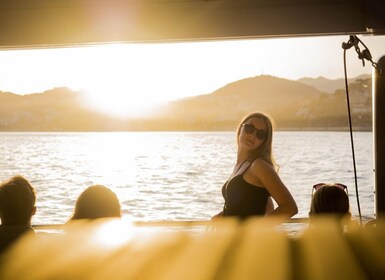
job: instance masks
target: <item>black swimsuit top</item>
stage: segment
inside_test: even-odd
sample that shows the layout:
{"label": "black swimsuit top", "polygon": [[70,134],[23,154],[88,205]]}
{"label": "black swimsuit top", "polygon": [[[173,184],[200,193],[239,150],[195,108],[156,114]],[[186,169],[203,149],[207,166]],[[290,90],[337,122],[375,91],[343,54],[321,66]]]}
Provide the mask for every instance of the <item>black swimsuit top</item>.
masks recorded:
{"label": "black swimsuit top", "polygon": [[230,181],[226,182],[222,188],[222,194],[225,200],[225,204],[223,210],[224,216],[236,216],[242,219],[255,215],[265,215],[268,197],[270,196],[269,192],[263,187],[256,186],[245,181],[243,177],[243,174],[247,169],[242,173],[232,178]]}

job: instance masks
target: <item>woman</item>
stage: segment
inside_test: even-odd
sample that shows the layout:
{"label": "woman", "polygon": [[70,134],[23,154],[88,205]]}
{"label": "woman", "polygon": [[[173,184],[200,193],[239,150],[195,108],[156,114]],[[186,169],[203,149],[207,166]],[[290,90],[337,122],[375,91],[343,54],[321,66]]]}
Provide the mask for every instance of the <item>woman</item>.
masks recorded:
{"label": "woman", "polygon": [[91,220],[101,218],[121,218],[121,207],[118,199],[116,195],[113,191],[106,187],[102,185],[94,185],[89,187],[81,193],[76,202],[73,217],[69,220],[89,219]]}
{"label": "woman", "polygon": [[[252,216],[275,215],[280,215],[286,218],[290,218],[298,212],[297,206],[291,194],[281,180],[276,171],[277,167],[273,159],[272,152],[272,137],[273,129],[272,122],[269,117],[262,113],[256,112],[245,117],[240,124],[237,131],[237,138],[238,148],[236,165],[229,179],[224,185],[222,189],[222,194],[225,200],[223,211],[213,217],[215,218],[221,216],[235,216],[242,219]],[[278,206],[274,209],[270,208],[272,204],[271,199],[272,197]]]}

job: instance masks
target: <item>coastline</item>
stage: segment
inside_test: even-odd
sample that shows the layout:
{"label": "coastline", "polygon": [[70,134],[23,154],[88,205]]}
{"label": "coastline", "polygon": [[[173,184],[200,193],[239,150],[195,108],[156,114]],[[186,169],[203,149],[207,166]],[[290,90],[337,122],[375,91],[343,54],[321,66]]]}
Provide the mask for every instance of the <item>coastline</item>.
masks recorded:
{"label": "coastline", "polygon": [[[74,129],[70,130],[62,129],[54,130],[34,129],[36,130],[16,129],[0,130],[0,133],[64,133],[81,133],[112,132],[188,132],[218,132],[227,131],[231,132],[234,131],[234,128],[229,128],[227,127],[222,129],[217,128],[209,129],[185,129],[181,128],[177,129],[145,129],[147,128],[139,129],[99,129],[101,130],[93,129],[86,129],[78,130]],[[275,127],[275,131],[309,131],[314,132],[319,131],[340,132],[344,132],[349,131],[349,127],[339,127],[335,126],[331,127],[301,127]],[[365,126],[353,126],[353,131],[358,132],[372,132],[374,128]]]}

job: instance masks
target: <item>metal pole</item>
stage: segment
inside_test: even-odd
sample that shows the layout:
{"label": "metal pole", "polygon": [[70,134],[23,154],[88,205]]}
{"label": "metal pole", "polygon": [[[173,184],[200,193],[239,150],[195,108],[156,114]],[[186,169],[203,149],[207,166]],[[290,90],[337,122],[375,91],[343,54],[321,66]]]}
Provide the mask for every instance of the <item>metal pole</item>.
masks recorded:
{"label": "metal pole", "polygon": [[374,145],[374,174],[375,196],[375,212],[376,218],[385,218],[385,56],[382,56],[378,61],[377,66],[374,70],[373,81],[373,123]]}

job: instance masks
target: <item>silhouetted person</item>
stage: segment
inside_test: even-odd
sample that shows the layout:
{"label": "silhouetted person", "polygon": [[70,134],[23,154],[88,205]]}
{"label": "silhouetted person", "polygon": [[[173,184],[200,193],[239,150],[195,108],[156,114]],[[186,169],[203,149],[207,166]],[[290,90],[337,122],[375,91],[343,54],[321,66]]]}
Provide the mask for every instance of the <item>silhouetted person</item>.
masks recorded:
{"label": "silhouetted person", "polygon": [[323,214],[330,214],[337,215],[341,216],[350,215],[349,208],[349,199],[347,193],[347,188],[345,185],[337,183],[335,184],[327,184],[322,183],[313,186],[314,191],[311,203],[309,215],[312,216]]}
{"label": "silhouetted person", "polygon": [[35,190],[27,180],[21,176],[18,175],[13,177],[7,181],[3,182],[0,186],[0,216],[1,220],[0,231],[0,252],[4,252],[6,249],[23,235],[27,233],[34,234],[34,231],[31,226],[31,220],[36,211],[35,203],[36,201],[36,194]]}
{"label": "silhouetted person", "polygon": [[337,183],[329,184],[321,183],[313,186],[313,192],[310,209],[309,215],[310,223],[318,217],[323,216],[329,216],[338,219],[342,226],[346,226],[351,224],[351,217],[349,199],[347,191],[347,187],[343,184]]}
{"label": "silhouetted person", "polygon": [[88,219],[109,218],[116,218],[121,217],[121,207],[118,199],[116,195],[113,191],[106,187],[102,185],[95,185],[89,187],[81,193],[76,202],[74,213],[70,220]]}

